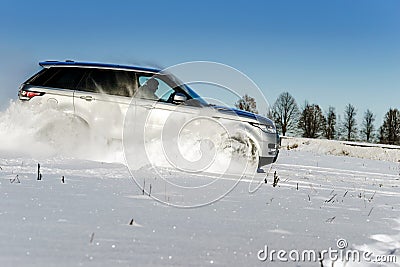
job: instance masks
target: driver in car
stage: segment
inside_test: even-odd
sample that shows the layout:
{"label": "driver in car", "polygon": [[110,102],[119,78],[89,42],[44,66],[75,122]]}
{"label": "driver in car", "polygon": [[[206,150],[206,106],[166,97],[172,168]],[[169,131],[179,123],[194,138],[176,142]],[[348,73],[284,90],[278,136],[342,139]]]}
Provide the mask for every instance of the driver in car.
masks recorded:
{"label": "driver in car", "polygon": [[148,80],[147,80],[145,84],[142,86],[140,88],[138,92],[137,97],[145,99],[153,100],[157,100],[159,99],[157,95],[155,93],[158,89],[159,83],[156,79],[152,78]]}

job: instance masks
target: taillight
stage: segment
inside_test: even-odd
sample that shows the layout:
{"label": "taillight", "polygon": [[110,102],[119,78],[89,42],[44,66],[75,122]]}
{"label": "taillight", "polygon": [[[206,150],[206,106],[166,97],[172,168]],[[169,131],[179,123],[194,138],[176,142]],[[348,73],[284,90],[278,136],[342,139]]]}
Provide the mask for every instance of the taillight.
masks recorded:
{"label": "taillight", "polygon": [[44,92],[40,92],[24,90],[20,90],[19,92],[19,96],[20,100],[28,100],[32,99],[32,98],[37,96],[41,96],[45,94]]}

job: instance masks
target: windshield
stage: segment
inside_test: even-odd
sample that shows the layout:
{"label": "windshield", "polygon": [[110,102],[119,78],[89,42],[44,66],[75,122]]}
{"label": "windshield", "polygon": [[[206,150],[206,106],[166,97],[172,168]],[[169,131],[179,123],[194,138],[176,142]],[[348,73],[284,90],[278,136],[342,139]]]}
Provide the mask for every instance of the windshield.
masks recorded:
{"label": "windshield", "polygon": [[178,88],[184,91],[189,97],[189,99],[194,99],[200,102],[202,105],[207,106],[209,105],[206,100],[205,100],[199,95],[191,88],[186,84],[185,84],[176,77],[172,75],[161,75],[159,76],[164,77],[165,80],[166,78],[166,82],[172,85],[176,89]]}
{"label": "windshield", "polygon": [[184,85],[184,86],[188,93],[192,98],[197,100],[202,104],[206,106],[208,106],[209,105],[206,100],[205,100],[200,96],[193,90],[187,85]]}

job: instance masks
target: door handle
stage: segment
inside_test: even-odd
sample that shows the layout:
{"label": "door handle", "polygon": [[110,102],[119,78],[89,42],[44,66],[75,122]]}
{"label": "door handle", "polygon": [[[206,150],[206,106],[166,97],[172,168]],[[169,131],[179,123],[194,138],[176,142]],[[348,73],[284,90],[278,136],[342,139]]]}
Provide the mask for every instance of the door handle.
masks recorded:
{"label": "door handle", "polygon": [[80,99],[83,99],[87,101],[91,101],[95,99],[91,96],[80,96]]}
{"label": "door handle", "polygon": [[142,107],[148,109],[152,109],[155,107],[152,105],[144,105],[140,107]]}

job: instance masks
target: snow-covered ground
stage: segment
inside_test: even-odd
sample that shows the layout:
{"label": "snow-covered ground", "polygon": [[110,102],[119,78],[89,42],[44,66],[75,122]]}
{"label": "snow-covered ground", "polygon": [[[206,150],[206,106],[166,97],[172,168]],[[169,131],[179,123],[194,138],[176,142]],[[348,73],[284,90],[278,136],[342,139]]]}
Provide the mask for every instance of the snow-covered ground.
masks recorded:
{"label": "snow-covered ground", "polygon": [[283,149],[292,150],[292,149],[296,150],[307,151],[322,154],[341,156],[345,156],[356,157],[366,159],[380,160],[396,162],[400,162],[400,146],[357,142],[341,141],[321,139],[294,138],[292,137],[284,137],[282,140],[282,145]]}
{"label": "snow-covered ground", "polygon": [[[338,250],[337,242],[347,243],[346,250],[354,250],[374,253],[372,257],[380,255],[391,255],[396,257],[397,263],[381,263],[382,266],[400,265],[400,164],[397,149],[375,148],[361,154],[352,150],[355,146],[347,146],[334,141],[293,139],[284,141],[283,146],[291,150],[282,149],[279,160],[268,173],[257,173],[253,179],[244,176],[232,191],[217,202],[197,208],[177,208],[165,205],[153,198],[170,202],[183,201],[185,196],[176,194],[172,191],[154,189],[151,198],[138,187],[126,166],[120,163],[106,163],[111,157],[96,151],[90,161],[76,155],[59,155],[49,148],[44,152],[40,143],[34,143],[30,136],[20,140],[23,145],[16,143],[23,136],[18,125],[9,125],[8,120],[14,116],[11,110],[0,115],[0,197],[0,266],[321,266],[320,262],[295,261],[280,262],[274,254],[275,260],[260,261],[267,245],[268,250],[303,251],[313,250],[317,253],[330,248]],[[209,186],[209,190],[229,189],[238,178],[233,175],[186,175],[170,170],[165,170],[176,183],[195,184],[210,180],[219,180]],[[375,160],[375,149],[391,155],[385,160]],[[152,178],[152,169],[143,168],[136,175]],[[352,262],[344,263],[336,260],[333,266],[353,266]],[[37,180],[37,163],[41,165],[42,180]],[[201,199],[203,195],[195,190],[190,198]],[[324,266],[332,266],[329,258],[325,256]],[[25,126],[34,128],[35,124],[24,122]],[[345,148],[348,153],[335,153]],[[294,142],[298,144],[297,148],[291,147]],[[34,132],[28,129],[24,135]],[[20,114],[24,111],[14,107]],[[366,266],[365,262],[357,266]]]}

